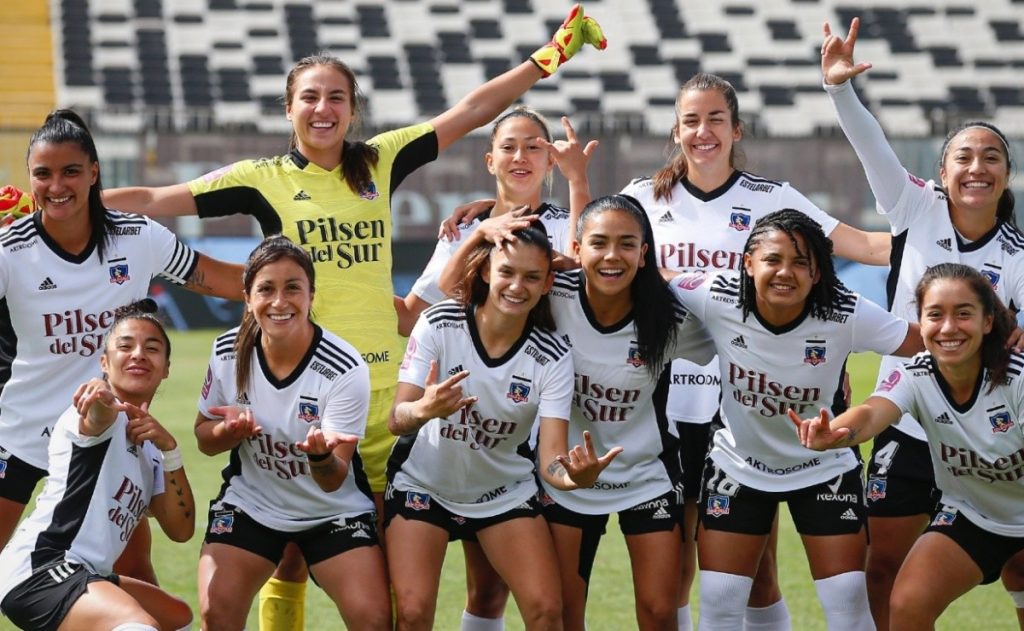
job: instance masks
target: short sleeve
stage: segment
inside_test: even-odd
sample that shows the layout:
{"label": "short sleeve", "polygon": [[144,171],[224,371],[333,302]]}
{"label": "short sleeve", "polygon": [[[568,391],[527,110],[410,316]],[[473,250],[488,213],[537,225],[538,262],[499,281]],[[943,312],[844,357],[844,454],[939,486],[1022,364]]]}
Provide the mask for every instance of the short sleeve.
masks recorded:
{"label": "short sleeve", "polygon": [[359,362],[355,367],[349,370],[332,386],[321,424],[321,430],[337,433],[350,434],[361,437],[365,435],[370,396],[369,370],[365,363]]}
{"label": "short sleeve", "polygon": [[881,355],[890,355],[902,345],[907,336],[909,325],[907,321],[890,313],[875,303],[863,297],[859,297],[854,316],[852,348],[854,352],[872,351]]}
{"label": "short sleeve", "polygon": [[567,352],[547,371],[542,387],[538,415],[542,417],[568,420],[570,416],[574,384],[574,367],[571,353]]}
{"label": "short sleeve", "polygon": [[904,415],[908,414],[916,418],[916,393],[910,375],[901,364],[891,371],[878,385],[875,392],[871,396],[884,398],[896,405]]}
{"label": "short sleeve", "polygon": [[431,305],[436,304],[448,297],[439,289],[439,280],[445,266],[451,258],[454,251],[462,241],[454,242],[441,238],[437,243],[433,254],[420,276],[412,287],[412,293]]}
{"label": "short sleeve", "polygon": [[399,372],[398,381],[424,388],[431,361],[440,361],[439,351],[435,332],[426,317],[422,313],[415,325],[407,343],[407,348]]}
{"label": "short sleeve", "polygon": [[211,353],[207,371],[198,402],[198,409],[200,413],[209,418],[218,416],[209,412],[210,408],[228,404],[222,383],[215,369],[217,360],[216,357],[216,345]]}
{"label": "short sleeve", "polygon": [[184,284],[192,274],[197,264],[197,254],[188,246],[183,243],[169,230],[160,224],[151,220],[147,220],[150,226],[151,241],[150,246],[150,251],[157,262],[161,275],[176,284]]}
{"label": "short sleeve", "polygon": [[819,224],[826,235],[830,235],[840,223],[837,219],[828,214],[822,210],[805,196],[787,183],[784,186],[781,204],[781,208],[791,208],[800,211],[812,219]]}

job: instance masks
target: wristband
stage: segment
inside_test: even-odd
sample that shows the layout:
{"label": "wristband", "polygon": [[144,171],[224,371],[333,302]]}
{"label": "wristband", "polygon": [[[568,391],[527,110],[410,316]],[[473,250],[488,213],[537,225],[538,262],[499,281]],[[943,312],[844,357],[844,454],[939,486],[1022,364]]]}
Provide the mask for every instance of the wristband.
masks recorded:
{"label": "wristband", "polygon": [[324,454],[307,454],[307,457],[310,462],[321,462],[326,460],[333,456],[333,452],[328,452]]}
{"label": "wristband", "polygon": [[164,472],[171,472],[179,470],[183,467],[183,461],[179,447],[174,448],[166,451],[162,451],[163,466]]}

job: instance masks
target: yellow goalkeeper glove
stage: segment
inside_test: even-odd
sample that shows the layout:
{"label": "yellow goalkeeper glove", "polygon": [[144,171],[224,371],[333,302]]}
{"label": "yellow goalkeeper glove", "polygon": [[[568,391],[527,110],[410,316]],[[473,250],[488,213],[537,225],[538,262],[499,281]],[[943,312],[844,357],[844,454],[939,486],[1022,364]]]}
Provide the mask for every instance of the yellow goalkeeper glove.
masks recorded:
{"label": "yellow goalkeeper glove", "polygon": [[0,189],[0,229],[3,229],[17,219],[28,215],[36,210],[33,198],[13,185],[6,185]]}
{"label": "yellow goalkeeper glove", "polygon": [[585,17],[583,7],[577,3],[572,8],[560,27],[555,33],[551,41],[540,48],[529,57],[542,72],[544,77],[549,76],[555,72],[559,66],[572,57],[586,42],[601,50],[606,49],[607,41],[598,22],[590,17]]}

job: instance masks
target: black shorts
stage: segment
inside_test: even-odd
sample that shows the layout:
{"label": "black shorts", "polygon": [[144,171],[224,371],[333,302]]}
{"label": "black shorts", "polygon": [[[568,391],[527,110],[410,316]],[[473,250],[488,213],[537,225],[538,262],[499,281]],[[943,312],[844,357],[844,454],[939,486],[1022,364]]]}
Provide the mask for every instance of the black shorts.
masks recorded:
{"label": "black shorts", "polygon": [[[21,504],[27,504],[31,500],[32,494],[38,482],[47,476],[47,471],[33,466],[18,458],[12,454],[8,454],[5,459],[0,459],[0,497]],[[1,447],[0,453],[4,453]]]}
{"label": "black shorts", "polygon": [[866,496],[868,503],[868,513],[870,517],[900,517],[916,515],[930,515],[935,511],[940,495],[935,483],[930,453],[927,443],[890,426],[875,438],[869,463],[866,485]]}
{"label": "black shorts", "polygon": [[729,476],[709,458],[702,486],[704,492],[699,507],[700,519],[704,529],[754,535],[769,535],[780,503],[786,501],[798,533],[810,536],[827,536],[855,534],[861,531],[866,519],[866,508],[864,504],[864,489],[859,464],[837,478],[805,488],[781,492],[769,492],[743,485]]}
{"label": "black shorts", "polygon": [[0,610],[20,629],[43,631],[53,631],[58,628],[76,601],[86,592],[88,584],[97,581],[105,581],[119,584],[116,575],[103,576],[92,573],[82,565],[68,562],[62,562],[53,566],[41,568],[11,590],[0,604]]}
{"label": "black shorts", "polygon": [[684,500],[695,500],[700,496],[701,481],[708,452],[710,448],[712,421],[704,423],[694,423],[688,422],[676,424],[680,439],[680,445],[679,454],[682,473]]}
{"label": "black shorts", "polygon": [[[671,531],[674,527],[682,524],[683,510],[679,494],[674,490],[667,493],[618,512],[618,516],[620,531],[625,535],[638,535],[656,532]],[[573,511],[558,504],[548,495],[542,491],[540,496],[544,514],[549,522],[574,527],[599,536],[604,534],[609,514],[584,514]]]}
{"label": "black shorts", "polygon": [[975,524],[953,507],[943,504],[934,513],[926,532],[934,532],[942,534],[950,538],[970,556],[980,569],[983,575],[982,584],[989,584],[999,579],[1003,567],[1008,560],[1024,548],[1024,537],[1010,537],[992,533]]}
{"label": "black shorts", "polygon": [[215,500],[211,504],[204,543],[215,543],[228,545],[243,549],[265,558],[276,566],[281,560],[285,546],[292,541],[298,546],[308,566],[315,564],[356,548],[378,545],[375,512],[369,512],[350,518],[343,518],[302,531],[292,532],[276,530],[258,523],[237,507]]}
{"label": "black shorts", "polygon": [[535,496],[512,509],[494,516],[483,518],[464,517],[448,510],[426,493],[407,491],[396,489],[389,483],[385,492],[384,511],[384,526],[386,530],[394,517],[400,516],[407,520],[426,522],[448,532],[449,540],[477,541],[477,532],[491,526],[519,518],[532,518],[541,516],[541,507]]}

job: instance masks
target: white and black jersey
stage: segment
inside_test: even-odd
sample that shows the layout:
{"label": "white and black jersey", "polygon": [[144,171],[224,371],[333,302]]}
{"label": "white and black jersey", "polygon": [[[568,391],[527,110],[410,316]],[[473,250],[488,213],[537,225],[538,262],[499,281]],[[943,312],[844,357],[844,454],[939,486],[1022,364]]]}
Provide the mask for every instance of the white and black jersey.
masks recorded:
{"label": "white and black jersey", "polygon": [[54,566],[51,572],[64,572],[60,564],[70,562],[80,564],[97,574],[109,574],[140,520],[144,519],[152,497],[165,492],[162,459],[156,447],[147,440],[140,447],[127,440],[127,416],[123,413],[99,436],[83,436],[79,430],[79,413],[71,406],[58,418],[49,445],[49,474],[32,514],[23,521],[0,557],[0,599],[39,569]]}
{"label": "white and black jersey", "polygon": [[510,511],[536,495],[535,454],[528,442],[537,417],[568,420],[571,406],[573,365],[569,346],[554,334],[530,325],[502,357],[490,357],[483,346],[472,312],[450,299],[424,310],[414,328],[398,375],[401,382],[423,387],[432,361],[437,361],[439,382],[465,370],[470,374],[461,384],[465,396],[477,396],[479,401],[445,418],[432,419],[415,434],[398,439],[388,463],[388,478],[396,490],[427,493],[452,514],[481,519]]}
{"label": "white and black jersey", "polygon": [[937,368],[931,355],[925,351],[889,373],[873,395],[889,400],[905,413],[918,420],[927,437],[937,486],[942,492],[942,503],[958,508],[975,524],[991,532],[1008,537],[1024,537],[1024,410],[1024,357],[1018,354],[1012,355],[1007,382],[990,392],[989,373],[983,369],[970,399],[961,405],[954,401],[947,383]]}
{"label": "white and black jersey", "polygon": [[[685,179],[676,184],[667,199],[655,200],[653,179],[636,178],[621,191],[639,200],[651,222],[659,267],[681,272],[711,271],[728,269],[739,271],[742,264],[742,254],[751,229],[763,216],[784,208],[797,209],[821,225],[827,236],[840,224],[786,182],[768,180],[743,171],[735,171],[726,182],[713,191],[703,192]],[[718,409],[721,379],[714,361],[703,367],[684,360],[673,361],[667,412],[670,419],[677,422],[708,423]]]}
{"label": "white and black jersey", "polygon": [[776,327],[764,321],[755,310],[744,320],[738,304],[740,277],[736,272],[682,275],[670,283],[682,305],[705,324],[716,345],[723,388],[721,412],[725,427],[715,433],[709,457],[739,483],[764,491],[779,492],[801,489],[833,479],[857,465],[851,449],[818,453],[801,446],[787,413],[790,409],[801,417],[815,416],[821,408],[830,406],[842,380],[845,361],[850,352],[874,351],[880,354],[894,352],[906,338],[909,324],[855,293],[843,291],[838,305],[827,319],[816,318],[808,311],[786,327]]}
{"label": "white and black jersey", "polygon": [[[634,323],[631,314],[618,323],[606,327],[599,324],[585,297],[585,277],[581,271],[556,274],[554,286],[549,294],[559,336],[572,347],[575,376],[572,413],[569,430],[569,445],[583,444],[583,431],[590,431],[597,454],[603,454],[612,447],[622,446],[624,450],[603,471],[594,487],[565,492],[544,484],[545,490],[559,504],[575,512],[587,514],[606,514],[626,509],[671,491],[680,476],[674,424],[669,423],[663,412],[667,381],[652,376],[646,363],[639,357]],[[710,361],[714,355],[713,345],[704,328],[679,305],[675,305],[677,329],[674,345],[667,350],[666,359],[686,357],[698,363]]]}
{"label": "white and black jersey", "polygon": [[[1024,303],[1024,235],[1014,226],[1001,220],[985,235],[974,241],[966,241],[953,226],[946,194],[939,183],[924,180],[908,172],[887,142],[880,126],[860,102],[850,83],[846,82],[837,86],[825,86],[836,109],[841,125],[861,161],[876,199],[876,209],[889,221],[893,238],[890,271],[887,283],[887,296],[890,311],[912,322],[918,321],[914,292],[918,282],[929,267],[946,262],[961,263],[976,269],[989,280],[1000,299],[1013,310],[1019,310]],[[905,418],[895,427],[923,441],[926,434],[913,418]],[[902,362],[899,358],[884,357],[880,366],[879,384]]]}
{"label": "white and black jersey", "polygon": [[240,405],[249,407],[262,431],[259,435],[244,440],[231,451],[229,463],[223,471],[224,483],[218,499],[241,509],[258,522],[273,529],[288,532],[303,531],[342,518],[356,516],[373,510],[372,497],[357,448],[343,484],[333,492],[324,492],[311,477],[306,454],[295,446],[305,439],[310,427],[362,437],[365,431],[369,402],[369,375],[366,365],[355,348],[334,334],[316,325],[313,339],[305,355],[290,375],[280,380],[271,372],[259,341],[255,345],[249,369],[249,381],[245,392],[237,392],[235,376],[237,327],[215,338],[206,379],[199,400],[199,411],[208,418],[218,418],[209,409],[216,406]]}
{"label": "white and black jersey", "polygon": [[159,274],[179,284],[190,278],[198,256],[160,224],[139,215],[108,211],[112,230],[101,261],[93,242],[79,256],[64,251],[43,229],[41,212],[18,220],[0,235],[0,422],[0,447],[37,468],[47,469],[46,447],[54,423],[69,403],[76,386],[100,375],[99,356],[116,308],[145,297],[153,277]]}
{"label": "white and black jersey", "polygon": [[[446,264],[465,239],[475,231],[483,221],[489,218],[490,210],[470,221],[459,225],[460,239],[454,241],[444,238],[438,240],[433,254],[422,273],[412,287],[412,293],[431,305],[435,304],[448,297],[438,288],[438,281]],[[533,213],[539,215],[539,220],[543,225],[554,252],[567,253],[573,237],[570,233],[569,210],[544,202]]]}

